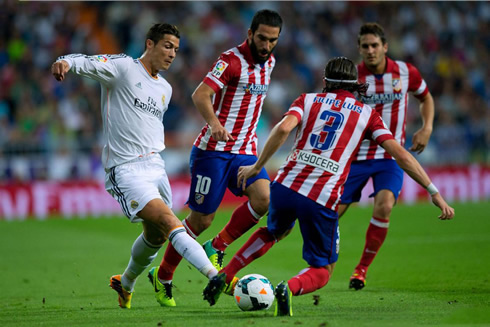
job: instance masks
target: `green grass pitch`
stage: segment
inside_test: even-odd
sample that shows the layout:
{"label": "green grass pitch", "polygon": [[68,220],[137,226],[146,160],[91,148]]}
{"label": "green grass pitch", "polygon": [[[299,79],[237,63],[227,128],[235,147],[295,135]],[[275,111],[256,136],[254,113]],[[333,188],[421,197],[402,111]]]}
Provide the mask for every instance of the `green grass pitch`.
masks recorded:
{"label": "green grass pitch", "polygon": [[[118,308],[116,293],[108,287],[109,277],[123,271],[128,261],[132,242],[141,231],[141,224],[132,224],[120,217],[113,218],[8,222],[0,220],[0,326],[214,326],[416,326],[490,326],[490,203],[480,203],[455,204],[456,218],[452,221],[438,221],[438,208],[427,203],[411,206],[400,205],[395,208],[389,233],[385,243],[369,272],[366,288],[360,291],[348,290],[348,279],[359,258],[371,212],[371,207],[353,207],[340,222],[341,233],[339,261],[328,285],[314,293],[293,298],[293,317],[273,317],[273,310],[256,312],[240,312],[230,296],[222,295],[218,303],[212,307],[202,300],[201,292],[207,280],[183,260],[176,273],[174,293],[177,303],[176,308],[162,308],[156,302],[145,272],[137,283],[130,311]],[[274,285],[284,279],[288,279],[307,266],[301,257],[302,241],[297,227],[290,236],[276,245],[264,256],[242,271],[239,276],[249,273],[259,273],[268,277]],[[201,243],[213,236],[227,221],[231,211],[223,210],[216,218],[212,227],[198,239]],[[249,233],[229,248],[225,263],[244,241]],[[163,254],[163,249],[154,264],[159,264]]]}

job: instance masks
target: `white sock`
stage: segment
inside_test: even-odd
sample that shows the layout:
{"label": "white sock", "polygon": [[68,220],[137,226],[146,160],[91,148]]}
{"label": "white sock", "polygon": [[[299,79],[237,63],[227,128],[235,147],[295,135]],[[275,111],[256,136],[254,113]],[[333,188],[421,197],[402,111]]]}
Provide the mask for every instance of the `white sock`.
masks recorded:
{"label": "white sock", "polygon": [[144,238],[144,234],[138,235],[138,237],[133,244],[131,251],[131,257],[128,265],[121,277],[121,283],[125,290],[132,292],[137,278],[151,263],[156,257],[161,245],[154,245],[149,242]]}
{"label": "white sock", "polygon": [[195,267],[204,275],[208,278],[211,278],[217,275],[218,271],[217,271],[209,260],[204,250],[200,244],[189,235],[183,227],[178,227],[171,231],[168,238],[177,252],[190,263]]}

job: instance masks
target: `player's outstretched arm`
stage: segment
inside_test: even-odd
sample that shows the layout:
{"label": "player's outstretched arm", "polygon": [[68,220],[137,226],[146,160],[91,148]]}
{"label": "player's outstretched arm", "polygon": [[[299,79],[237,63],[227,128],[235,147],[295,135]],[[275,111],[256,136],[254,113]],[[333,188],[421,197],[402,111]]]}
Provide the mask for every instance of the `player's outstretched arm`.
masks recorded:
{"label": "player's outstretched arm", "polygon": [[51,72],[55,78],[55,79],[59,81],[63,81],[65,77],[65,75],[69,70],[70,68],[68,63],[64,60],[59,60],[55,62],[54,62],[51,67]]}
{"label": "player's outstretched arm", "polygon": [[441,215],[439,215],[439,219],[443,220],[452,219],[454,216],[454,209],[448,205],[437,189],[432,183],[429,177],[425,171],[415,158],[398,143],[393,139],[385,141],[380,145],[393,156],[398,164],[409,176],[426,189],[431,195],[433,203],[441,209]]}
{"label": "player's outstretched arm", "polygon": [[247,179],[256,176],[261,170],[272,156],[286,140],[291,131],[298,125],[298,118],[293,115],[286,115],[272,130],[257,161],[254,165],[239,167],[237,178],[237,186],[245,190]]}
{"label": "player's outstretched arm", "polygon": [[201,115],[211,128],[212,137],[217,141],[233,141],[234,139],[230,133],[223,126],[215,115],[211,99],[215,94],[214,90],[211,87],[204,83],[201,83],[196,89],[192,95],[192,99],[194,104],[199,111]]}

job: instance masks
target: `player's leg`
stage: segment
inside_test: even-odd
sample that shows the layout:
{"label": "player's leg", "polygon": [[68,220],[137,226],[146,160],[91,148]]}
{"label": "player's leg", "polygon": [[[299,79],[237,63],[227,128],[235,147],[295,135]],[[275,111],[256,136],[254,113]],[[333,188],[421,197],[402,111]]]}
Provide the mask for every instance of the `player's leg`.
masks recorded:
{"label": "player's leg", "polygon": [[232,162],[230,171],[228,187],[232,193],[238,196],[245,195],[250,199],[235,209],[228,223],[218,234],[212,241],[212,245],[216,250],[223,251],[233,242],[257,224],[261,218],[267,213],[269,205],[270,189],[270,183],[268,175],[264,168],[256,177],[247,180],[247,186],[244,192],[237,184],[237,174],[240,166],[245,166],[254,164],[257,160],[257,156],[247,155],[236,155]]}
{"label": "player's leg", "polygon": [[[163,283],[169,283],[172,281],[175,270],[182,259],[182,257],[171,244],[168,244],[163,258],[159,267],[154,271],[158,278]],[[214,213],[207,215],[197,212],[191,210],[190,214],[182,221],[182,223],[187,232],[193,239],[197,239],[201,232],[205,230],[211,223],[214,218]]]}
{"label": "player's leg", "polygon": [[[148,170],[152,171],[150,160],[147,158],[140,161],[115,167],[106,173],[106,189],[120,204],[122,210],[132,223],[144,221],[136,215],[153,199],[160,197],[158,190],[154,185],[152,180],[153,175],[144,173]],[[118,294],[119,306],[123,308],[130,308],[133,289],[137,278],[152,260],[153,260],[165,239],[160,234],[158,238],[150,234],[150,239],[143,232],[134,242],[132,246],[130,259],[127,267],[123,274],[111,276],[110,285]]]}
{"label": "player's leg", "polygon": [[[116,167],[109,172],[110,188],[126,214],[134,222],[143,221],[143,232],[134,243],[131,252],[131,257],[127,268],[120,278],[121,289],[131,293],[137,278],[153,260],[164,241],[168,238],[179,253],[187,252],[185,256],[188,261],[204,274],[209,277],[214,276],[217,272],[207,258],[204,252],[198,243],[187,235],[181,223],[171,210],[172,197],[169,183],[165,170],[165,165],[161,157],[157,155],[131,163]],[[121,301],[121,295],[117,288],[113,287],[119,294]]]}
{"label": "player's leg", "polygon": [[[233,257],[228,265],[219,273],[225,273],[225,278],[222,283],[231,284],[237,273],[246,266],[256,259],[264,255],[279,240],[287,236],[294,225],[296,217],[294,202],[287,197],[298,194],[277,183],[273,183],[271,187],[271,198],[269,215],[268,220],[268,227],[263,227],[254,232],[249,239],[237,252]],[[220,294],[215,292],[212,286],[208,284],[204,291],[205,297],[212,305],[216,302]]]}
{"label": "player's leg", "polygon": [[140,212],[139,216],[144,219],[145,235],[151,242],[167,238],[177,252],[182,256],[205,276],[209,278],[213,277],[217,274],[216,270],[208,259],[204,251],[197,241],[192,238],[186,231],[179,219],[173,213],[169,207],[161,199],[154,199]]}
{"label": "player's leg", "polygon": [[285,282],[279,283],[275,290],[276,302],[275,316],[288,316],[292,315],[292,296],[304,295],[312,292],[325,286],[329,280],[339,253],[339,238],[338,217],[337,213],[299,194],[297,204],[301,210],[298,210],[298,218],[304,244],[303,247],[303,258],[311,266],[302,271],[297,275]]}
{"label": "player's leg", "polygon": [[234,211],[228,223],[218,234],[212,241],[212,246],[216,249],[224,252],[229,245],[257,224],[260,220],[268,211],[270,191],[269,192],[270,184],[269,179],[258,179],[248,186],[244,193],[249,199],[248,201],[244,202],[238,207]]}
{"label": "player's leg", "polygon": [[365,287],[367,271],[379,251],[387,236],[391,212],[402,186],[403,180],[403,172],[398,166],[394,160],[374,160],[375,169],[373,170],[374,202],[373,214],[370,221],[366,234],[365,245],[359,263],[356,267],[351,277],[349,287],[359,290]]}
{"label": "player's leg", "polygon": [[[208,228],[214,219],[216,209],[221,201],[227,186],[228,156],[225,154],[209,151],[203,151],[193,146],[190,157],[191,184],[188,202],[191,212],[182,222],[188,234],[195,239],[199,236],[201,232]],[[175,250],[172,244],[168,244],[163,258],[158,268],[152,269],[152,273],[149,277],[151,282],[157,281],[164,285],[171,284],[175,270],[183,257]],[[210,249],[205,249],[207,255],[216,267],[218,260],[216,253],[208,253]]]}

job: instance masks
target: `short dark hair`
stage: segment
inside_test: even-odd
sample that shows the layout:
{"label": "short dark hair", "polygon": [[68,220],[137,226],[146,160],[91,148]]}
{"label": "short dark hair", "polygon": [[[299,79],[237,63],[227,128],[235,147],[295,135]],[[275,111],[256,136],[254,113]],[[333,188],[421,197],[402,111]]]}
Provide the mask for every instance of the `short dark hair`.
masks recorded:
{"label": "short dark hair", "polygon": [[146,49],[146,40],[148,39],[152,40],[155,44],[159,41],[163,39],[165,34],[173,35],[178,38],[180,39],[180,33],[177,27],[174,25],[169,24],[165,23],[157,23],[152,26],[148,31],[146,35],[145,44],[145,51]]}
{"label": "short dark hair", "polygon": [[386,39],[383,27],[377,23],[364,23],[360,28],[358,36],[358,45],[360,45],[360,40],[361,36],[368,34],[372,34],[378,36],[381,40],[383,45],[386,44]]}
{"label": "short dark hair", "polygon": [[328,92],[334,90],[342,89],[351,92],[357,92],[363,96],[367,90],[368,84],[366,83],[361,84],[357,82],[358,76],[357,70],[355,64],[349,59],[345,57],[336,57],[328,61],[324,71],[325,89],[324,87],[323,92]]}
{"label": "short dark hair", "polygon": [[282,19],[280,15],[276,12],[268,9],[264,9],[255,13],[250,26],[252,33],[255,33],[259,26],[261,24],[274,27],[279,27],[279,32],[281,31],[282,27]]}

